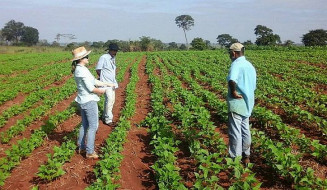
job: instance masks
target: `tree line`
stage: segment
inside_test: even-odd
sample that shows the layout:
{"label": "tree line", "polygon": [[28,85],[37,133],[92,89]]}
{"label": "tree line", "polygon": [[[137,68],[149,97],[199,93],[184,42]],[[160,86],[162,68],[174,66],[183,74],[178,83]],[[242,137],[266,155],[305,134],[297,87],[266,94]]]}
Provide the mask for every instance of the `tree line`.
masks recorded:
{"label": "tree line", "polygon": [[[184,44],[177,44],[176,42],[164,43],[160,40],[145,36],[140,37],[139,40],[132,41],[114,40],[109,40],[105,42],[100,41],[96,42],[68,43],[66,47],[67,49],[77,47],[75,46],[83,45],[96,48],[105,48],[110,43],[115,42],[120,46],[122,51],[151,51],[174,50],[184,50],[191,49],[198,50],[213,49],[218,48],[213,46],[210,41],[197,37],[192,40],[189,48],[186,32],[190,30],[194,25],[194,19],[189,15],[180,15],[175,18],[175,22],[177,26],[183,29],[186,43]],[[23,22],[17,22],[14,20],[10,20],[0,31],[0,44],[23,45],[32,46],[30,45],[51,46],[60,46],[57,40],[50,43],[45,40],[39,40],[39,33],[37,29],[29,26],[25,26]],[[273,33],[273,30],[263,25],[257,25],[254,30],[254,34],[256,35],[256,40],[254,43],[249,40],[242,42],[244,45],[269,46],[290,46],[295,45],[293,41],[287,40],[282,43],[279,35]],[[327,46],[327,30],[321,29],[315,29],[317,30],[312,30],[302,36],[302,43],[306,46]],[[220,47],[227,47],[236,42],[241,42],[229,34],[220,34],[216,39]]]}

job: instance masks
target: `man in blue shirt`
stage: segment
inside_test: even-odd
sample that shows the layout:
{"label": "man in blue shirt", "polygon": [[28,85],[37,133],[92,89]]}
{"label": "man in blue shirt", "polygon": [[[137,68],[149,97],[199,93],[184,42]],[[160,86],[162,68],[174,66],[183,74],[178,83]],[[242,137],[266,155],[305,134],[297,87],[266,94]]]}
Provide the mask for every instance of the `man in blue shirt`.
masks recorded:
{"label": "man in blue shirt", "polygon": [[227,97],[228,109],[228,122],[229,144],[229,153],[232,158],[239,156],[243,156],[241,160],[245,163],[249,163],[250,150],[251,142],[251,135],[249,127],[249,118],[251,115],[254,105],[254,92],[256,88],[256,73],[255,69],[251,63],[247,61],[244,55],[244,46],[240,43],[235,43],[230,46],[229,51],[230,57],[232,62],[227,79],[228,83],[228,93]]}
{"label": "man in blue shirt", "polygon": [[108,49],[105,50],[109,50],[107,54],[105,54],[100,57],[96,67],[96,71],[99,77],[100,77],[100,81],[114,84],[114,87],[110,87],[106,88],[105,97],[104,109],[103,114],[103,118],[102,116],[103,123],[109,125],[109,126],[114,124],[113,121],[113,115],[112,111],[115,100],[115,89],[119,88],[118,87],[118,84],[116,80],[116,66],[115,57],[119,49],[118,45],[116,44],[110,44]]}

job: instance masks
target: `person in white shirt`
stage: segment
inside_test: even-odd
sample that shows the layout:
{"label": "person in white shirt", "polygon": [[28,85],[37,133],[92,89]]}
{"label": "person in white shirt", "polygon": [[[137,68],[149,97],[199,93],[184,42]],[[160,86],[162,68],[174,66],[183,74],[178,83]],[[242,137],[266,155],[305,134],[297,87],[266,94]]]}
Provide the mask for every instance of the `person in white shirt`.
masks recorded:
{"label": "person in white shirt", "polygon": [[80,47],[73,50],[72,53],[74,57],[72,60],[72,71],[77,87],[78,94],[75,100],[79,105],[81,113],[82,119],[82,124],[80,128],[78,140],[78,152],[82,154],[86,153],[86,158],[98,159],[98,156],[94,149],[95,135],[99,125],[98,116],[98,107],[97,103],[100,99],[99,100],[99,96],[105,93],[105,89],[95,87],[98,86],[106,86],[111,87],[115,85],[111,83],[105,83],[98,80],[92,75],[86,66],[89,63],[88,56],[91,51],[87,51],[84,47]]}
{"label": "person in white shirt", "polygon": [[114,125],[113,119],[113,115],[112,111],[115,101],[115,91],[118,87],[118,84],[116,80],[116,65],[115,58],[119,48],[117,44],[112,43],[106,50],[110,50],[105,54],[100,57],[98,63],[96,67],[96,71],[100,79],[100,81],[105,82],[112,83],[115,85],[112,87],[106,88],[105,95],[104,111],[103,112],[102,119],[103,123],[107,125],[112,126]]}

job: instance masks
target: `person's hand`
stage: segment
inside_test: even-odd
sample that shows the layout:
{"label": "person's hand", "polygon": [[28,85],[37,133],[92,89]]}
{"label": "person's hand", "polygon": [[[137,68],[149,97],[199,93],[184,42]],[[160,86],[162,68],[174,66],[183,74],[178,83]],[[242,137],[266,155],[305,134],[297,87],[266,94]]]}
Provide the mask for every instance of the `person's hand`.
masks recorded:
{"label": "person's hand", "polygon": [[104,94],[106,91],[106,89],[102,88],[100,90],[100,95]]}
{"label": "person's hand", "polygon": [[94,89],[94,93],[95,93],[99,96],[103,95],[104,94],[106,90],[103,88],[96,88]]}
{"label": "person's hand", "polygon": [[240,99],[243,98],[242,95],[239,94],[235,91],[232,92],[232,97],[236,99]]}

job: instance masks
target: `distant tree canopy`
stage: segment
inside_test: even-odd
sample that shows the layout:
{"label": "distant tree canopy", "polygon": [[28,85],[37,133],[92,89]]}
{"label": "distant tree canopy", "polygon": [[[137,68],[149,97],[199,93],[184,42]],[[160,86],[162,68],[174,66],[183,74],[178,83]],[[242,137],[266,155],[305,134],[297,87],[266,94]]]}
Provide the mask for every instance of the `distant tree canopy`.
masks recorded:
{"label": "distant tree canopy", "polygon": [[315,29],[317,30],[313,30],[309,31],[309,33],[303,35],[302,40],[305,46],[323,46],[327,45],[327,30],[319,29]]}
{"label": "distant tree canopy", "polygon": [[291,40],[286,40],[283,45],[286,46],[293,46],[295,43]]}
{"label": "distant tree canopy", "polygon": [[183,29],[186,42],[186,45],[188,45],[188,39],[187,41],[186,31],[190,30],[193,25],[194,27],[194,19],[189,15],[180,15],[175,18],[175,22],[177,25],[179,27]]}
{"label": "distant tree canopy", "polygon": [[24,29],[23,34],[21,40],[24,43],[28,45],[34,45],[38,43],[39,39],[39,33],[37,29],[33,28],[34,27],[25,26]]}
{"label": "distant tree canopy", "polygon": [[192,49],[199,50],[203,50],[207,49],[207,45],[205,41],[201,38],[194,38],[191,43]]}
{"label": "distant tree canopy", "polygon": [[181,44],[179,48],[181,50],[187,50],[187,48],[185,44]]}
{"label": "distant tree canopy", "polygon": [[171,50],[177,50],[178,48],[178,46],[176,42],[170,42],[168,45],[168,49]]}
{"label": "distant tree canopy", "polygon": [[273,34],[273,30],[265,26],[261,25],[257,25],[255,29],[254,30],[257,37],[256,41],[255,43],[259,46],[275,45],[281,43],[280,36],[276,34]]}
{"label": "distant tree canopy", "polygon": [[2,36],[5,40],[16,43],[22,42],[28,45],[33,45],[37,43],[39,39],[39,34],[38,30],[32,27],[26,26],[21,22],[17,22],[14,20],[12,20],[5,24],[5,25],[3,29],[2,30]]}
{"label": "distant tree canopy", "polygon": [[10,41],[14,41],[12,42],[18,43],[23,34],[24,28],[24,24],[21,22],[17,22],[14,20],[12,20],[5,24],[5,25],[3,29],[2,30],[2,36],[3,36],[5,40]]}
{"label": "distant tree canopy", "polygon": [[239,41],[231,36],[232,35],[226,34],[220,34],[222,35],[218,35],[217,39],[216,37],[218,44],[220,44],[221,46],[228,47],[232,44],[237,42]]}

